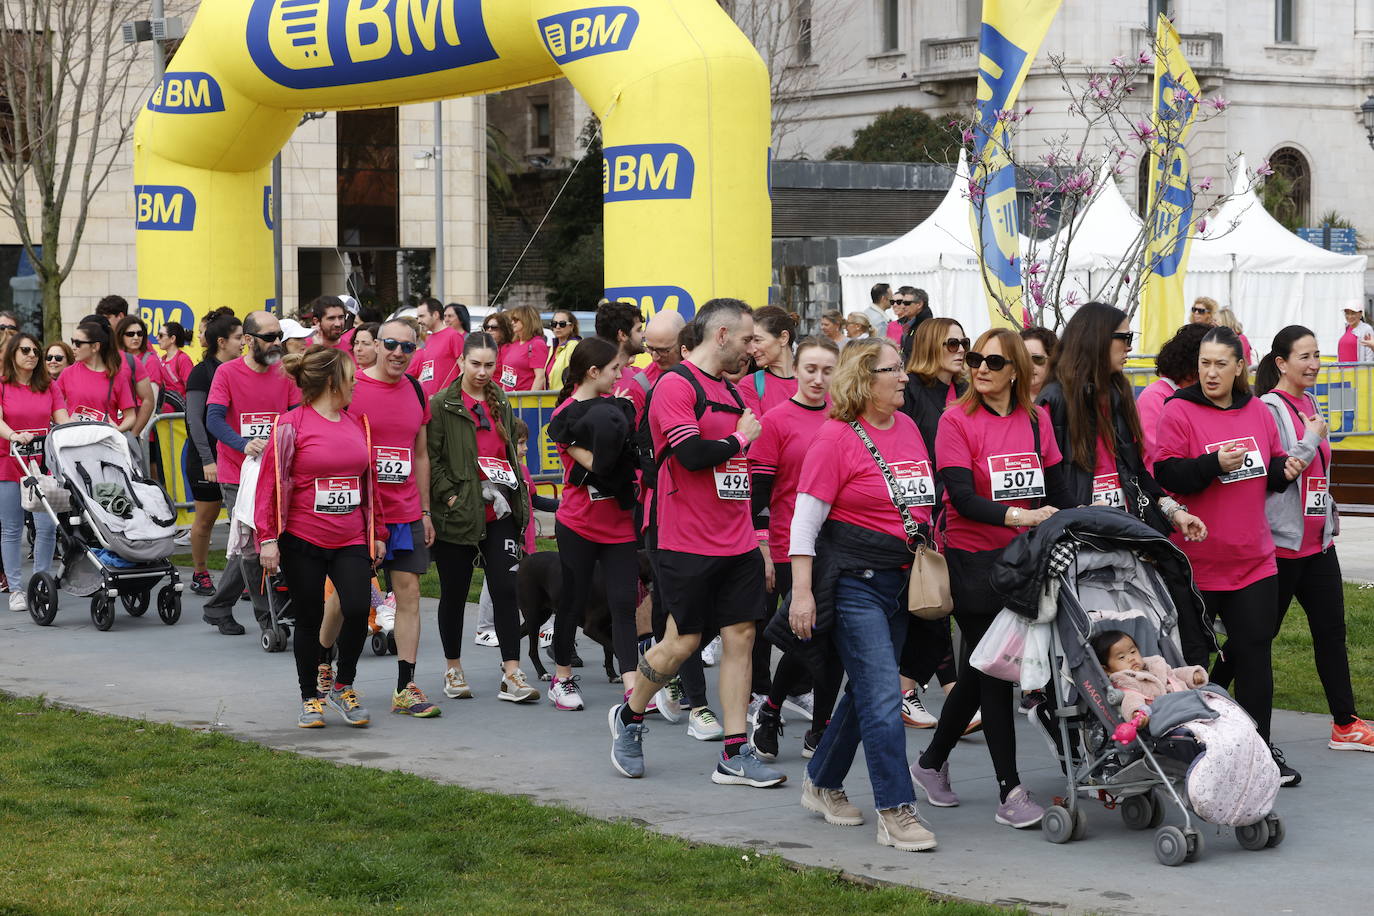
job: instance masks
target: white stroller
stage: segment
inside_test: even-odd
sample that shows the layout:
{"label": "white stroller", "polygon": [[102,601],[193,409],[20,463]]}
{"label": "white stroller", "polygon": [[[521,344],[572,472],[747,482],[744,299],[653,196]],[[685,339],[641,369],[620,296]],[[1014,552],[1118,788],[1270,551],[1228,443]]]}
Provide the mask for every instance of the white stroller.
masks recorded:
{"label": "white stroller", "polygon": [[33,457],[16,457],[25,470],[21,488],[26,509],[47,512],[56,524],[57,552],[52,572],[35,573],[27,584],[29,615],[41,626],[51,625],[58,610],[58,589],[80,597],[90,596],[90,616],[97,629],[104,631],[112,628],[117,598],[131,616],[142,616],[151,604],[152,590],[164,576],[170,581],[157,592],[157,612],[164,624],[173,625],[180,618],[182,584],[176,567],[168,560],[174,551],[176,510],[162,485],[141,475],[124,434],[104,423],[74,422],[52,427],[44,443],[50,477],[42,475]]}

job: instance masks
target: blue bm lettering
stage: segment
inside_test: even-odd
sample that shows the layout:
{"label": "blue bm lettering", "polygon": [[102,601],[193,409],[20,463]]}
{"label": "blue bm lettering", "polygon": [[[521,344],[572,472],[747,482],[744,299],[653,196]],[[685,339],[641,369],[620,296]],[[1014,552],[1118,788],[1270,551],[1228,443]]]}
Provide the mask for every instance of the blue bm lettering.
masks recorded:
{"label": "blue bm lettering", "polygon": [[221,87],[211,75],[201,72],[168,72],[164,76],[148,103],[147,108],[156,112],[178,114],[191,114],[221,112],[225,110]]}
{"label": "blue bm lettering", "polygon": [[194,227],[196,211],[196,200],[186,187],[142,185],[135,187],[136,205],[136,230],[191,231]]}
{"label": "blue bm lettering", "polygon": [[614,6],[572,11],[540,19],[538,23],[540,32],[553,60],[561,65],[592,56],[629,49],[639,23],[639,13],[630,7]]}
{"label": "blue bm lettering", "polygon": [[690,321],[695,315],[695,303],[693,298],[685,289],[675,286],[629,286],[605,289],[605,297],[611,301],[629,301],[639,305],[642,314],[650,316],[657,312],[667,310],[675,310],[686,320]]}
{"label": "blue bm lettering", "polygon": [[695,169],[694,159],[684,147],[676,144],[641,144],[605,148],[603,155],[603,197],[605,203],[658,199],[690,199],[692,195]]}
{"label": "blue bm lettering", "polygon": [[194,331],[195,323],[192,311],[186,303],[176,300],[164,300],[140,299],[138,305],[138,314],[148,326],[150,336],[155,338],[167,321],[176,321],[189,331]]}

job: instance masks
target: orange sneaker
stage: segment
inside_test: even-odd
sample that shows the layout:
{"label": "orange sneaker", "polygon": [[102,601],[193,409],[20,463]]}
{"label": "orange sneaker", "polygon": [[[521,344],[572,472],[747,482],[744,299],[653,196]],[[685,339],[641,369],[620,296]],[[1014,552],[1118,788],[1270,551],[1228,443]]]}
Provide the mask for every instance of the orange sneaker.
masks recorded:
{"label": "orange sneaker", "polygon": [[1374,728],[1367,722],[1358,718],[1353,722],[1345,726],[1333,725],[1328,747],[1333,750],[1374,751]]}

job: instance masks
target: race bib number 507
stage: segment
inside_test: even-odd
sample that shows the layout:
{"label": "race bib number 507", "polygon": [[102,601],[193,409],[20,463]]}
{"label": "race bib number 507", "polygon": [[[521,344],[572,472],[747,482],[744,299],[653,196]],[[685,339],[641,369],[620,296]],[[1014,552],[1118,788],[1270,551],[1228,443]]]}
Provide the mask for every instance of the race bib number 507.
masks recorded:
{"label": "race bib number 507", "polygon": [[1040,457],[1032,452],[991,456],[988,460],[991,488],[991,500],[1001,502],[1044,498],[1046,494],[1044,473]]}

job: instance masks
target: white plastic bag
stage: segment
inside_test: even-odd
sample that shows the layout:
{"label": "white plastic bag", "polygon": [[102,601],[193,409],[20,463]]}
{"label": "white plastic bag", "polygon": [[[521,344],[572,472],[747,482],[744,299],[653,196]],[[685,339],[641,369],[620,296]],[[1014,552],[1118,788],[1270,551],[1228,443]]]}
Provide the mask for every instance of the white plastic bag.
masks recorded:
{"label": "white plastic bag", "polygon": [[1052,641],[1049,623],[1034,623],[1028,628],[1020,670],[1020,685],[1023,690],[1034,690],[1043,688],[1049,681],[1051,676],[1051,660],[1050,656]]}
{"label": "white plastic bag", "polygon": [[970,663],[976,668],[989,676],[1010,682],[1017,682],[1021,676],[1021,666],[1031,621],[1008,609],[1002,609],[971,654]]}

